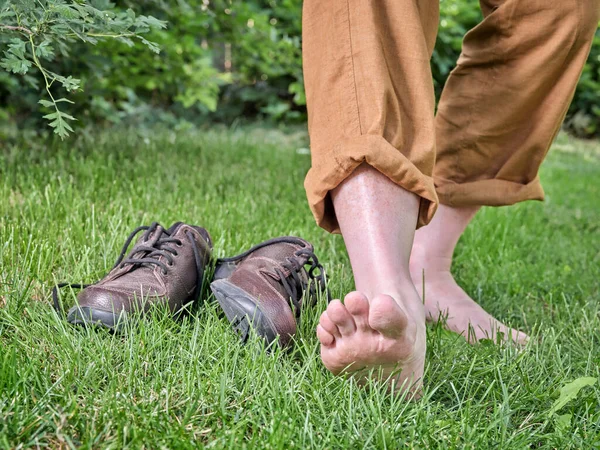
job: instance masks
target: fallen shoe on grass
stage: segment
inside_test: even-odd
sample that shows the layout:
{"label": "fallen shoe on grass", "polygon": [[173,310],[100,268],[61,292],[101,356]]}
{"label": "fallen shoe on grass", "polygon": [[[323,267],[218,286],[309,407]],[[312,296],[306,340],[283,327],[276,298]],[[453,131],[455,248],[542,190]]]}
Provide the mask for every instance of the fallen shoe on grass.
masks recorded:
{"label": "fallen shoe on grass", "polygon": [[[84,288],[78,295],[78,304],[69,310],[66,320],[73,324],[98,324],[112,329],[119,328],[132,313],[145,311],[153,305],[166,304],[171,312],[176,313],[180,311],[187,305],[197,300],[201,293],[205,268],[211,257],[212,243],[208,232],[202,228],[181,223],[176,223],[167,230],[157,223],[151,225],[139,227],[130,234],[112,270],[103,279],[92,285],[59,284],[53,290],[53,302],[58,312],[62,311],[58,297],[59,288],[68,286],[76,288]],[[127,249],[140,231],[145,231],[126,257]]]}
{"label": "fallen shoe on grass", "polygon": [[[315,255],[311,244],[299,238],[293,237],[281,237],[266,241],[237,256],[218,259],[213,282],[210,287],[226,316],[244,343],[252,328],[270,344],[279,336],[279,344],[284,347],[289,345],[292,337],[296,332],[301,310],[304,305],[315,303],[317,292],[327,292],[324,270]],[[310,264],[309,270],[304,268]]]}

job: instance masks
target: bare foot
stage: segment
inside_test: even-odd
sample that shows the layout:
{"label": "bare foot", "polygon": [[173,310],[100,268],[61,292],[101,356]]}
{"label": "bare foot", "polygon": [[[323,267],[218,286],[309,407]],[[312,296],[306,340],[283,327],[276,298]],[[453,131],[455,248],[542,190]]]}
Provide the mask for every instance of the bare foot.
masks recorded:
{"label": "bare foot", "polygon": [[[413,248],[410,263],[411,275],[414,283],[422,298],[424,289],[424,300],[427,319],[436,323],[441,319],[445,320],[447,328],[462,335],[471,343],[484,339],[500,340],[504,341],[511,339],[516,343],[523,345],[528,341],[528,336],[524,333],[506,326],[488,313],[477,303],[457,284],[449,270],[451,258],[426,258],[423,252],[418,248]],[[423,286],[423,272],[425,272],[425,282]]]}
{"label": "bare foot", "polygon": [[371,375],[390,382],[394,381],[395,389],[408,390],[418,394],[422,381],[426,345],[425,336],[424,315],[423,311],[411,311],[401,305],[388,295],[376,295],[370,302],[364,294],[355,291],[346,296],[343,305],[338,299],[331,302],[326,310],[321,316],[316,332],[321,343],[321,356],[324,366],[334,374],[350,373],[364,383],[371,369],[376,369]]}

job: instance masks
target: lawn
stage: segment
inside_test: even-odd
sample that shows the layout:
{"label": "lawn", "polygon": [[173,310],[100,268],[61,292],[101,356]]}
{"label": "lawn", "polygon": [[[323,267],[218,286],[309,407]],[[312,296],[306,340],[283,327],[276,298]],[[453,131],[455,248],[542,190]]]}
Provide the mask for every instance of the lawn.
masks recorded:
{"label": "lawn", "polygon": [[[475,448],[600,448],[600,382],[591,381],[559,409],[560,389],[583,377],[600,377],[600,144],[560,136],[540,174],[548,196],[545,202],[531,202],[508,208],[487,208],[480,213],[459,244],[454,270],[463,287],[495,316],[530,333],[533,339],[523,351],[487,342],[475,346],[435,325],[428,328],[428,355],[423,399],[412,403],[375,383],[366,390],[330,374],[319,364],[319,347],[314,331],[324,299],[313,309],[305,309],[293,352],[265,351],[257,338],[242,346],[207,294],[192,314],[176,322],[160,311],[117,335],[68,326],[51,308],[50,291],[55,282],[94,282],[111,268],[128,233],[140,224],[182,221],[206,227],[213,236],[216,256],[233,255],[269,237],[291,234],[311,240],[329,275],[333,296],[341,296],[354,285],[341,237],[329,235],[315,226],[305,200],[302,182],[310,162],[303,130],[240,129],[186,132],[160,131],[106,132],[48,146],[35,142],[0,153],[0,447],[169,448]],[[62,299],[68,304],[74,298],[67,291]]]}

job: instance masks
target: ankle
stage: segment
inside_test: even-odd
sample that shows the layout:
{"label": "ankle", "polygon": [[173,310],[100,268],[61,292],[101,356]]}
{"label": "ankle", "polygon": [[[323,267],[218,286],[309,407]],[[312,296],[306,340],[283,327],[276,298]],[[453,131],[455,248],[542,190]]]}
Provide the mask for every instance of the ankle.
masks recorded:
{"label": "ankle", "polygon": [[430,273],[449,272],[452,264],[453,252],[440,252],[437,248],[426,247],[416,242],[412,250],[409,264],[411,276],[412,276],[414,281],[415,276],[422,277],[422,272],[425,270]]}
{"label": "ankle", "polygon": [[407,260],[401,264],[397,264],[395,270],[391,267],[384,264],[377,267],[370,267],[368,271],[355,272],[354,275],[356,290],[365,294],[370,299],[377,295],[383,294],[390,295],[393,293],[400,293],[412,286],[412,282],[409,261]]}
{"label": "ankle", "polygon": [[449,271],[454,251],[457,244],[466,227],[479,208],[478,206],[462,207],[450,207],[442,204],[430,224],[416,231],[411,252],[411,273],[414,275],[418,265],[437,271]]}

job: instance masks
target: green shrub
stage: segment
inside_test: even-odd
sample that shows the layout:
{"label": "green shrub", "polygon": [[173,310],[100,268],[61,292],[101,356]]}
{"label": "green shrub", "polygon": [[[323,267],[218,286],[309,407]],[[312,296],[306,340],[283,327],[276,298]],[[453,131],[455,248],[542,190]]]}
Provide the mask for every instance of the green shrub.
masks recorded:
{"label": "green shrub", "polygon": [[585,66],[576,90],[575,96],[571,104],[565,125],[567,129],[580,136],[589,137],[600,135],[600,30],[597,30],[589,57]]}
{"label": "green shrub", "polygon": [[[141,2],[122,0],[110,3],[106,0],[41,0],[35,4],[32,0],[0,1],[0,55],[5,55],[0,65],[9,71],[0,70],[0,106],[0,120],[17,124],[19,128],[40,129],[40,119],[44,116],[49,119],[56,132],[63,135],[76,125],[112,123],[138,124],[167,123],[178,128],[209,121],[231,122],[243,118],[261,117],[276,121],[304,121],[306,116],[301,61],[301,0],[260,0],[240,2],[229,0],[148,0]],[[446,79],[459,55],[464,34],[479,22],[481,15],[477,0],[441,0],[441,18],[438,38],[432,60],[432,70],[436,93],[440,94]],[[600,133],[600,36],[597,37],[566,122],[567,126],[576,133],[588,136]],[[18,26],[33,27],[37,25],[33,52],[28,33],[13,29]],[[44,71],[56,80],[50,88],[45,88]],[[37,68],[33,54],[40,60],[42,69]],[[146,45],[132,45],[135,39]],[[80,118],[80,122],[71,122],[72,117]]]}
{"label": "green shrub", "polygon": [[441,0],[440,5],[440,21],[436,43],[432,58],[431,65],[435,88],[437,98],[440,95],[446,80],[450,72],[455,66],[461,50],[463,37],[469,30],[479,23],[482,18],[478,0]]}
{"label": "green shrub", "polygon": [[[18,76],[7,77],[4,73],[3,82],[19,93],[26,99],[25,104],[31,109],[35,100],[46,113],[43,117],[61,138],[65,138],[72,129],[69,122],[75,120],[73,116],[65,112],[64,105],[73,104],[72,100],[66,97],[65,91],[69,94],[80,89],[81,81],[54,68],[56,61],[62,58],[67,60],[78,59],[71,51],[74,43],[79,42],[93,45],[103,40],[114,39],[128,46],[134,46],[134,39],[140,41],[153,51],[159,52],[155,44],[141,36],[152,29],[164,28],[165,24],[151,16],[137,15],[131,9],[123,10],[115,10],[107,0],[98,0],[90,2],[68,2],[61,0],[1,0],[0,5],[0,29],[4,32],[2,38],[3,56],[0,60],[0,66],[7,72]],[[27,95],[28,91],[38,92],[37,95]]]}

